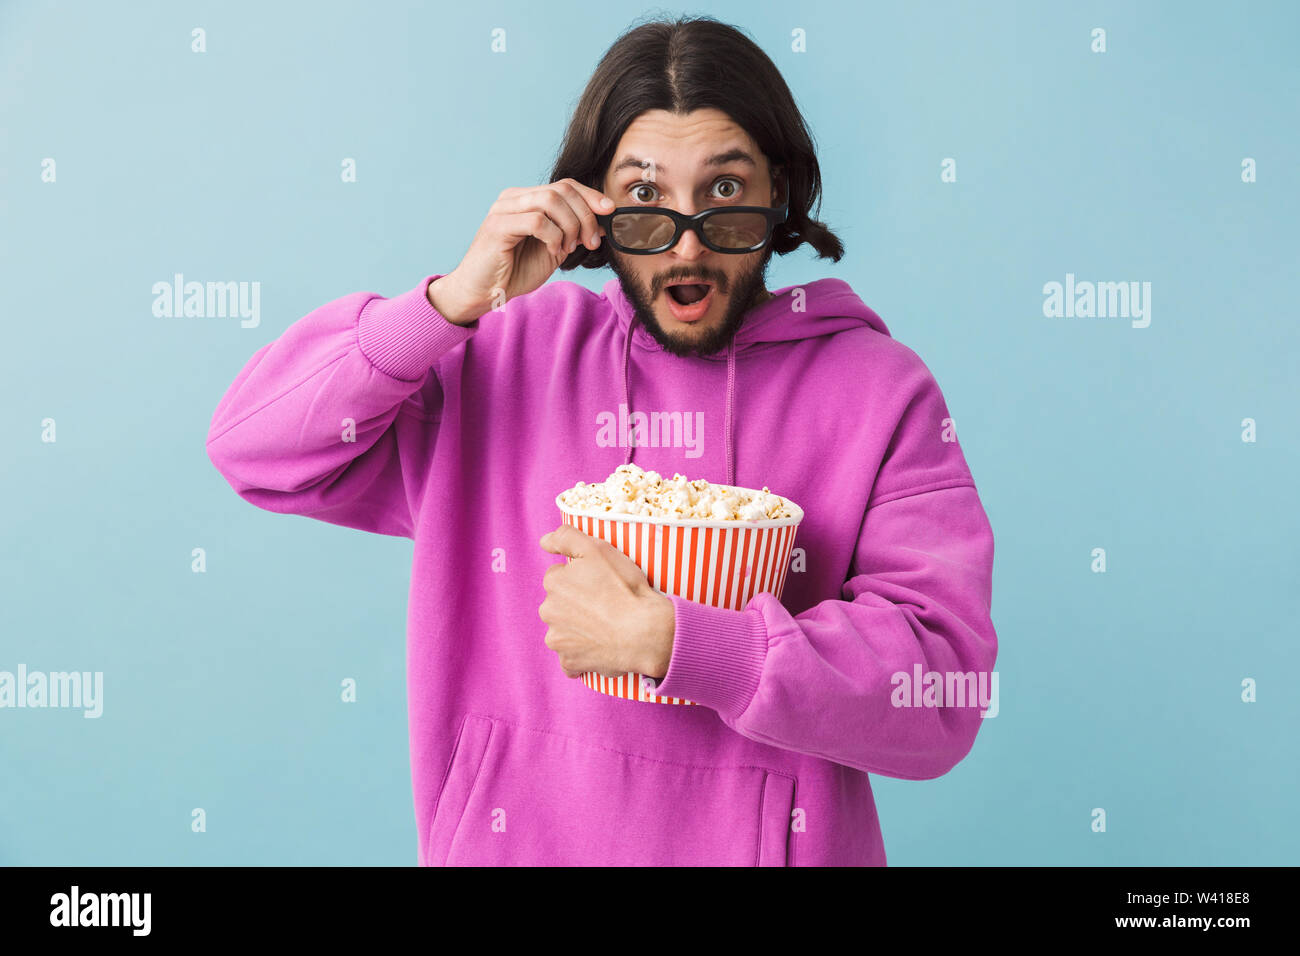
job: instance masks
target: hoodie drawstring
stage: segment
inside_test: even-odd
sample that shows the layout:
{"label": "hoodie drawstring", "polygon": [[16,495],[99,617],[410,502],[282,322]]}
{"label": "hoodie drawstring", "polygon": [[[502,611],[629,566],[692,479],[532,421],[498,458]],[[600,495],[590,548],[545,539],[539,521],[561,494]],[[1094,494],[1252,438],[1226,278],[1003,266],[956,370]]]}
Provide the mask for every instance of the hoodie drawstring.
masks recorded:
{"label": "hoodie drawstring", "polygon": [[733,405],[735,382],[735,336],[733,335],[728,347],[727,384],[727,392],[724,419],[727,485],[735,486],[733,435]]}
{"label": "hoodie drawstring", "polygon": [[[726,484],[735,486],[734,449],[734,429],[733,412],[735,385],[735,336],[733,335],[728,345],[727,368],[727,390],[724,417],[724,432],[726,471]],[[632,408],[630,397],[629,374],[632,334],[637,317],[634,311],[626,329],[623,362],[623,397],[629,421],[631,420]],[[624,464],[632,463],[635,445],[635,428],[630,428],[628,438],[628,447]]]}
{"label": "hoodie drawstring", "polygon": [[[633,327],[637,321],[637,317],[634,311],[629,323],[625,335],[625,341],[623,363],[623,397],[629,420],[631,421],[631,408],[629,384],[629,369]],[[629,429],[627,454],[625,458],[624,464],[631,464],[635,445],[635,428]]]}

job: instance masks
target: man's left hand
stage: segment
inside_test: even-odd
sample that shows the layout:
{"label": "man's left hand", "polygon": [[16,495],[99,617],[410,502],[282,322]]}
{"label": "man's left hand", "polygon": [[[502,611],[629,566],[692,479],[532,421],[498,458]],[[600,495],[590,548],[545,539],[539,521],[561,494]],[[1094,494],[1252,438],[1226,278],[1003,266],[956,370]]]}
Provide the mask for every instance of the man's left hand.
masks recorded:
{"label": "man's left hand", "polygon": [[548,625],[544,643],[557,654],[562,668],[570,679],[588,671],[615,678],[631,671],[657,679],[666,674],[671,656],[675,623],[674,606],[667,596],[652,587],[642,569],[614,546],[565,524],[541,537],[539,544],[544,550],[572,559],[549,566],[542,581],[548,594],[538,609],[539,618]]}

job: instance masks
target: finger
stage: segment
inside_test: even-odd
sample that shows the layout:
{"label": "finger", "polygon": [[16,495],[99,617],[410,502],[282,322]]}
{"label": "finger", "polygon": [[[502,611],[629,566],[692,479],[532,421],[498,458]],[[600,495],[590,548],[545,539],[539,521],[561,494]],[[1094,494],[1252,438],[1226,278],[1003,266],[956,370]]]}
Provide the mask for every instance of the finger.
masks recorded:
{"label": "finger", "polygon": [[528,237],[534,237],[546,245],[551,253],[561,258],[567,254],[564,233],[548,216],[538,210],[525,212],[498,214],[494,226],[498,230],[498,234],[515,242]]}
{"label": "finger", "polygon": [[504,207],[508,212],[541,211],[562,230],[564,237],[563,247],[566,255],[574,249],[581,240],[582,225],[576,212],[557,190],[548,185],[508,198],[504,203]]}
{"label": "finger", "polygon": [[[581,224],[581,232],[580,241],[590,249],[594,249],[599,245],[601,228],[596,218],[596,210],[593,210],[593,202],[579,190],[580,184],[573,180],[567,178],[553,185],[574,211]],[[608,211],[602,206],[598,211],[603,212]]]}
{"label": "finger", "polygon": [[538,543],[545,550],[552,553],[574,558],[582,557],[590,551],[593,539],[571,525],[561,524],[558,528],[542,536]]}
{"label": "finger", "polygon": [[596,189],[590,187],[573,179],[569,178],[559,181],[571,184],[585,200],[591,209],[596,213],[603,214],[611,212],[616,206],[615,200]]}

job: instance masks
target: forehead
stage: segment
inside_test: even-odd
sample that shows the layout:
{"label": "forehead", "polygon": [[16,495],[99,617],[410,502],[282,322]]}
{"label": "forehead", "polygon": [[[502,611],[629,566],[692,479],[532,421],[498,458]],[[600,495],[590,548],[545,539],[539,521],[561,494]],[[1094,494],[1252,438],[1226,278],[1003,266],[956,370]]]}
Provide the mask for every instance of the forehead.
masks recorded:
{"label": "forehead", "polygon": [[718,165],[723,155],[732,157],[731,161],[747,167],[745,160],[734,158],[741,153],[748,154],[760,166],[766,165],[761,152],[752,138],[724,112],[716,109],[700,109],[687,114],[675,114],[662,110],[646,111],[634,119],[624,132],[616,148],[608,173],[616,177],[636,176],[642,169],[637,163],[653,162],[656,176],[666,179],[693,175]]}

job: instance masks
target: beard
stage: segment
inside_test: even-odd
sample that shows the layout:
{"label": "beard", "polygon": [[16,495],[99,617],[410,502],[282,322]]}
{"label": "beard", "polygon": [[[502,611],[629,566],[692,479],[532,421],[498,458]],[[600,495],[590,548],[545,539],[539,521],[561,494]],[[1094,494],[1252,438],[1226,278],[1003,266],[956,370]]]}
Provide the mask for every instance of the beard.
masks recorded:
{"label": "beard", "polygon": [[[692,267],[686,264],[654,277],[651,288],[646,289],[628,265],[623,255],[610,249],[610,264],[637,318],[665,351],[680,357],[713,355],[723,350],[743,323],[745,315],[765,291],[765,275],[773,250],[769,244],[763,251],[761,259],[751,268],[740,272],[732,284],[724,272]],[[651,305],[668,283],[695,277],[712,280],[716,285],[716,293],[728,293],[726,311],[721,322],[701,336],[669,334],[659,323]]]}

